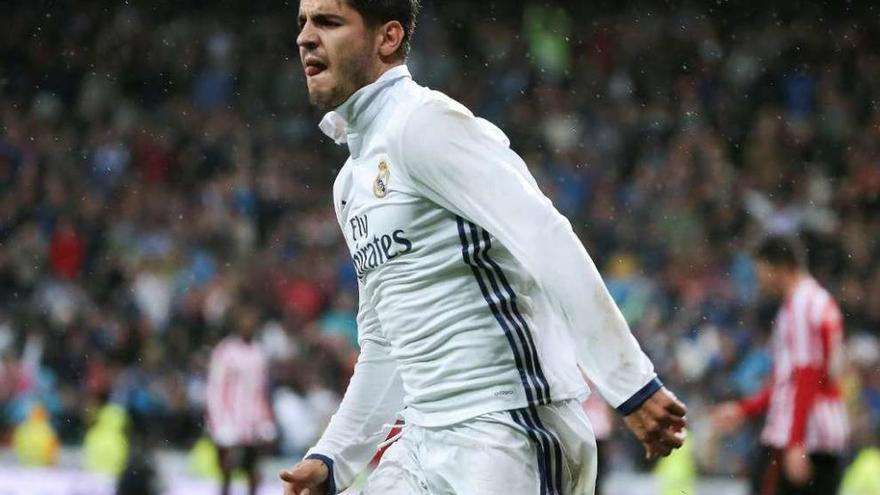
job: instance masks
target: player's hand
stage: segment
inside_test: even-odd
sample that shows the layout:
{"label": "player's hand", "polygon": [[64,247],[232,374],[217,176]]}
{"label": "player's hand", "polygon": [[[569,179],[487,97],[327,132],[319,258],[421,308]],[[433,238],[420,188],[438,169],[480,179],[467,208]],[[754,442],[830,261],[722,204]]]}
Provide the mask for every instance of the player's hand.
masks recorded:
{"label": "player's hand", "polygon": [[813,472],[813,467],[808,452],[804,446],[788,447],[784,452],[783,457],[783,467],[786,477],[791,484],[799,487],[807,485],[812,478]]}
{"label": "player's hand", "polygon": [[723,435],[729,434],[741,426],[745,419],[745,415],[742,409],[738,403],[732,401],[722,403],[715,407],[710,413],[712,422],[716,429]]}
{"label": "player's hand", "polygon": [[324,495],[329,474],[327,467],[324,463],[316,459],[307,459],[297,464],[289,470],[280,472],[280,477],[284,482],[284,495]]}
{"label": "player's hand", "polygon": [[664,387],[656,392],[635,411],[623,418],[626,425],[642,443],[645,449],[647,459],[652,460],[658,457],[668,456],[673,450],[682,446],[685,438],[686,416],[687,411],[685,405],[669,390]]}

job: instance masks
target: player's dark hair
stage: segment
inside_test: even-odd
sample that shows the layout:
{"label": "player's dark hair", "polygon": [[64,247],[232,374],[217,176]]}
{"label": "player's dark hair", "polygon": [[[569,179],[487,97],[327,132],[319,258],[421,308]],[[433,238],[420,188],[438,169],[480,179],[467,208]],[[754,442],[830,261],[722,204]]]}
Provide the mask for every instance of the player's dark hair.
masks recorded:
{"label": "player's dark hair", "polygon": [[420,0],[345,0],[353,9],[359,12],[369,26],[377,26],[392,21],[400,22],[404,30],[403,40],[397,53],[402,59],[407,56],[411,47],[411,41],[416,25],[416,19],[420,9]]}
{"label": "player's dark hair", "polygon": [[755,257],[772,265],[792,269],[805,269],[807,264],[806,257],[806,250],[802,243],[795,237],[775,235],[766,238],[760,243],[755,251]]}

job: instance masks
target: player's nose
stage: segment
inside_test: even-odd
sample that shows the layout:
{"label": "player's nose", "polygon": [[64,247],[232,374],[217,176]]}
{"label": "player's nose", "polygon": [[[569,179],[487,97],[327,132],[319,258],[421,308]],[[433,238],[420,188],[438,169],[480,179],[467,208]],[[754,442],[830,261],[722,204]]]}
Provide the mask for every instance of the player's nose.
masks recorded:
{"label": "player's nose", "polygon": [[303,26],[298,35],[296,41],[298,47],[302,50],[311,50],[316,48],[319,43],[319,38],[316,31],[310,22],[306,22]]}

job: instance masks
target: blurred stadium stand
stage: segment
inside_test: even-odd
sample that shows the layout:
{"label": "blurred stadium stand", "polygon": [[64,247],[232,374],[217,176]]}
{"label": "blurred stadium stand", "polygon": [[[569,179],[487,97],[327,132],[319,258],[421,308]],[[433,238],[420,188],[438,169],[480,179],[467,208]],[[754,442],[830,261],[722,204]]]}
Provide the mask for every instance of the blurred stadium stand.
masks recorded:
{"label": "blurred stadium stand", "polygon": [[[346,152],[324,139],[315,126],[321,116],[308,107],[296,46],[295,2],[281,8],[274,2],[134,2],[111,4],[100,2],[13,2],[0,31],[0,445],[12,446],[14,431],[40,403],[63,446],[78,447],[106,401],[124,407],[138,442],[165,455],[189,451],[202,433],[206,357],[241,303],[258,305],[263,316],[261,336],[273,362],[273,401],[283,436],[275,454],[291,462],[319,434],[345,386],[357,354],[355,276],[330,205],[330,186]],[[409,66],[419,81],[446,92],[504,129],[548,195],[571,220],[662,377],[691,407],[693,458],[700,476],[742,476],[755,443],[754,425],[731,438],[717,438],[703,419],[707,406],[757,389],[771,366],[763,345],[774,306],[758,299],[749,248],[764,233],[799,233],[811,248],[811,269],[844,307],[848,340],[847,394],[857,450],[877,444],[880,413],[880,25],[877,6],[788,2],[655,5],[651,2],[521,2],[426,1]],[[635,440],[618,428],[604,451],[617,476],[647,471]],[[15,456],[2,456],[2,469],[13,469]]]}

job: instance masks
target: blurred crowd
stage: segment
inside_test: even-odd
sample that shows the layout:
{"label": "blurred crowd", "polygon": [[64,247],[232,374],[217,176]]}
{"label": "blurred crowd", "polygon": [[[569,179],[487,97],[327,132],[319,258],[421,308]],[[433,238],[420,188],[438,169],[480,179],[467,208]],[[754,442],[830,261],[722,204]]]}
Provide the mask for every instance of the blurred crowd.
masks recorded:
{"label": "blurred crowd", "polygon": [[[210,7],[205,2],[44,5],[37,1],[9,10],[0,35],[0,440],[38,403],[45,407],[63,442],[77,445],[103,403],[121,404],[156,446],[188,449],[202,433],[206,363],[213,345],[230,330],[243,306],[260,309],[260,337],[271,360],[272,404],[281,432],[278,452],[295,456],[311,443],[335,408],[357,357],[356,277],[333,214],[330,185],[348,153],[319,134],[320,114],[309,107],[296,47],[296,4]],[[846,386],[857,447],[878,441],[880,419],[880,26],[858,12],[810,6],[782,11],[759,5],[738,12],[692,7],[527,4],[426,1],[408,65],[418,82],[446,92],[503,129],[555,205],[570,218],[661,376],[689,405],[701,470],[739,473],[756,439],[751,429],[731,438],[716,439],[699,414],[716,401],[751,393],[760,387],[772,366],[764,345],[775,306],[758,295],[749,248],[765,233],[797,233],[808,243],[813,274],[841,301],[849,344]],[[624,465],[638,464],[638,445],[618,428],[612,435],[607,454]]]}

